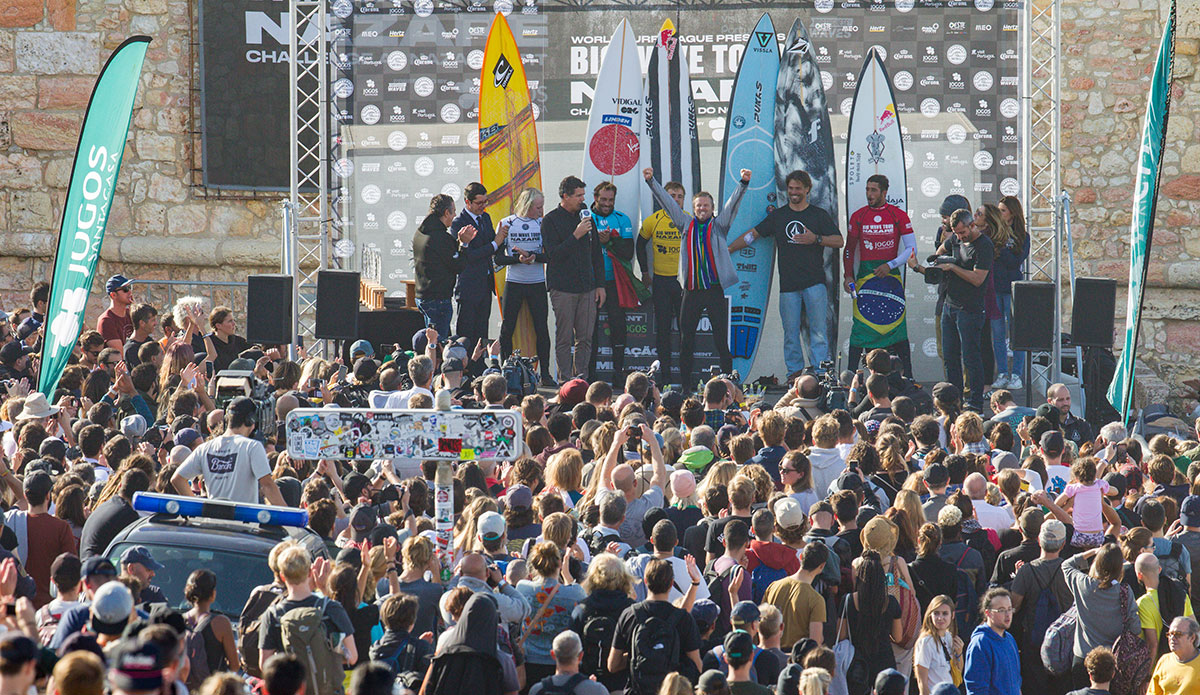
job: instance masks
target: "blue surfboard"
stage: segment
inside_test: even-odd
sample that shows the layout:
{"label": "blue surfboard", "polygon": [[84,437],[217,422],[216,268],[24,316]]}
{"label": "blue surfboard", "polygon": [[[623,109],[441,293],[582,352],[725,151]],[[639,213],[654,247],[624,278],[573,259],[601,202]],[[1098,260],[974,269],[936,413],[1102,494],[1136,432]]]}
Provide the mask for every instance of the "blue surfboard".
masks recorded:
{"label": "blue surfboard", "polygon": [[[750,34],[735,78],[723,142],[720,200],[724,202],[740,182],[740,169],[751,169],[751,181],[728,233],[730,243],[759,223],[776,204],[774,135],[775,131],[775,97],[780,65],[780,54],[775,30],[769,14],[764,14]],[[725,292],[730,304],[730,346],[734,367],[745,380],[749,378],[762,333],[774,271],[775,242],[766,237],[733,254],[732,259],[740,281]]]}

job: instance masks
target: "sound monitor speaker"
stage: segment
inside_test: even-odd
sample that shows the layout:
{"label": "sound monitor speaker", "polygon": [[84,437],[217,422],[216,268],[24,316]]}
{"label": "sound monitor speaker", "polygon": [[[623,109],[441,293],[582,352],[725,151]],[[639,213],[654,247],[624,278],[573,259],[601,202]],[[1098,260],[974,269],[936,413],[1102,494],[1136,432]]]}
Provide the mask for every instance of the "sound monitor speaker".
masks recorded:
{"label": "sound monitor speaker", "polygon": [[292,340],[292,300],[293,276],[285,274],[248,275],[247,293],[246,338],[248,342],[266,345],[289,345]]}
{"label": "sound monitor speaker", "polygon": [[358,271],[334,270],[318,272],[317,291],[315,337],[321,339],[332,339],[353,340],[358,337],[359,275]]}
{"label": "sound monitor speaker", "polygon": [[1019,281],[1012,284],[1012,319],[1011,346],[1012,350],[1034,351],[1052,351],[1054,336],[1054,314],[1056,285],[1046,282]]}
{"label": "sound monitor speaker", "polygon": [[[359,310],[357,338],[366,340],[374,347],[377,360],[392,352],[392,345],[397,343],[405,350],[411,349],[412,339],[415,333],[425,327],[424,316],[418,309]],[[349,341],[344,346],[344,359],[349,365]]]}
{"label": "sound monitor speaker", "polygon": [[1074,294],[1072,306],[1072,322],[1071,341],[1076,346],[1112,348],[1113,343],[1117,280],[1105,278],[1081,277],[1074,282]]}

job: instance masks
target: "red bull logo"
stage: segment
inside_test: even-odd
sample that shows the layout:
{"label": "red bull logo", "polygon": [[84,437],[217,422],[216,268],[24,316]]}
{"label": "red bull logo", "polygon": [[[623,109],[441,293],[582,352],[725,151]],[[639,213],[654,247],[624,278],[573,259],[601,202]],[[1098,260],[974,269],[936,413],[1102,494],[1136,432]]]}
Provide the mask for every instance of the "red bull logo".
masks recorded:
{"label": "red bull logo", "polygon": [[886,130],[897,123],[896,112],[894,104],[888,104],[879,117],[878,122],[879,120],[878,130],[881,131]]}

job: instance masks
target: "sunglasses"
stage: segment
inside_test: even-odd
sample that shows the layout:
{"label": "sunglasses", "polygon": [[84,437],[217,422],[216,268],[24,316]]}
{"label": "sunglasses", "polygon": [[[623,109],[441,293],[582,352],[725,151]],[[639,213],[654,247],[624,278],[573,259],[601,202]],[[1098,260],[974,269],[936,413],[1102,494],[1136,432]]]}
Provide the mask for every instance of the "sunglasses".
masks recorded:
{"label": "sunglasses", "polygon": [[1170,637],[1192,637],[1190,632],[1175,630],[1169,630],[1166,634]]}

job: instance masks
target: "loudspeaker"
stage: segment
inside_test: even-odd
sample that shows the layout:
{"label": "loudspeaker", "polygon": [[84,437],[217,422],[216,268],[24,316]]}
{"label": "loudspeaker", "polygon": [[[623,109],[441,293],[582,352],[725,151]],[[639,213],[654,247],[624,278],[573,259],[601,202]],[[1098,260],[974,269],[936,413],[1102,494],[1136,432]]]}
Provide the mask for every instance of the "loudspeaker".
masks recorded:
{"label": "loudspeaker", "polygon": [[1078,346],[1111,348],[1113,343],[1117,281],[1113,279],[1089,277],[1080,277],[1075,280],[1072,308],[1072,343]]}
{"label": "loudspeaker", "polygon": [[1055,318],[1054,314],[1056,285],[1049,282],[1018,281],[1012,284],[1012,313],[1011,350],[1051,351],[1053,347]]}
{"label": "loudspeaker", "polygon": [[359,275],[358,271],[336,270],[327,270],[318,272],[317,291],[315,337],[321,339],[333,339],[352,340],[358,337]]}
{"label": "loudspeaker", "polygon": [[[357,338],[366,340],[374,347],[377,360],[391,353],[393,343],[399,343],[402,349],[411,349],[411,342],[414,334],[425,327],[424,315],[418,309],[386,309],[382,310],[359,310]],[[350,364],[349,359],[350,342],[343,344],[343,357],[346,364]]]}
{"label": "loudspeaker", "polygon": [[289,345],[292,340],[292,306],[293,276],[285,274],[248,275],[247,296],[246,336],[247,342],[267,345]]}

